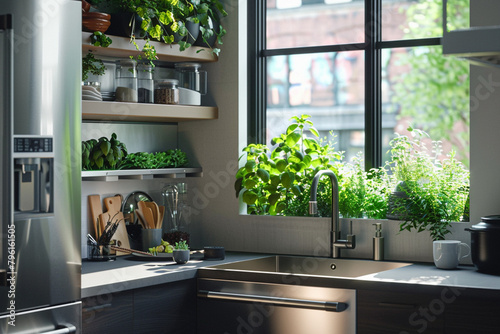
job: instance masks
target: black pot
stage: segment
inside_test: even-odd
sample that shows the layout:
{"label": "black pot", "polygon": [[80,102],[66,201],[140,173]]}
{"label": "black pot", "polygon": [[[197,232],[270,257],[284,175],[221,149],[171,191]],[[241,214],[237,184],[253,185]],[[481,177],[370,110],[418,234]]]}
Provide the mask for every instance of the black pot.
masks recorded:
{"label": "black pot", "polygon": [[472,260],[477,270],[480,272],[491,274],[500,275],[500,215],[494,215],[490,216],[481,217],[481,222],[464,230],[471,232],[471,252]]}
{"label": "black pot", "polygon": [[134,22],[135,19],[134,30],[134,34],[137,39],[145,38],[147,34],[141,29],[142,19],[139,15],[133,13],[127,12],[120,12],[111,14],[111,24],[107,31],[107,34],[115,36],[131,37],[132,33],[132,26],[131,22]]}

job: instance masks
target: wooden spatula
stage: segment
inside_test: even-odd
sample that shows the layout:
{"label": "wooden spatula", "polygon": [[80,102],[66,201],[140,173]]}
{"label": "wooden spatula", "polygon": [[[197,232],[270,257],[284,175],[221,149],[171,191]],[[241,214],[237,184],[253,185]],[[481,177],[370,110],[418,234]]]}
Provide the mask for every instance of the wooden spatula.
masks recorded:
{"label": "wooden spatula", "polygon": [[147,207],[143,212],[145,220],[148,225],[150,229],[154,229],[156,225],[154,221],[154,217],[151,208]]}

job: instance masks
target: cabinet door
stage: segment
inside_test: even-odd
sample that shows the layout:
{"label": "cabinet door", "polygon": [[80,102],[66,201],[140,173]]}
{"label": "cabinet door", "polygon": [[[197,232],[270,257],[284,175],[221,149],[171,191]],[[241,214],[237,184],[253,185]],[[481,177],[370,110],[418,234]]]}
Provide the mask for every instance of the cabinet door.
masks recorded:
{"label": "cabinet door", "polygon": [[458,296],[454,302],[450,304],[446,311],[446,316],[445,320],[446,328],[446,333],[455,334],[468,334],[472,333],[491,334],[496,334],[500,333],[500,325],[498,319],[500,312],[500,293],[496,291],[481,291],[477,292],[470,290],[460,290],[464,293]]}
{"label": "cabinet door", "polygon": [[364,290],[358,290],[358,295],[357,324],[358,334],[383,334],[424,333],[428,334],[439,333],[443,333],[444,315],[444,309],[434,296],[420,293],[397,292]]}
{"label": "cabinet door", "polygon": [[82,316],[82,332],[91,334],[130,333],[133,325],[132,313],[133,311],[133,291],[125,291],[125,292],[110,294],[104,294],[83,299]]}
{"label": "cabinet door", "polygon": [[193,334],[196,332],[196,279],[190,279],[189,280],[181,281],[140,289],[135,290],[134,301],[134,334],[144,333]]}

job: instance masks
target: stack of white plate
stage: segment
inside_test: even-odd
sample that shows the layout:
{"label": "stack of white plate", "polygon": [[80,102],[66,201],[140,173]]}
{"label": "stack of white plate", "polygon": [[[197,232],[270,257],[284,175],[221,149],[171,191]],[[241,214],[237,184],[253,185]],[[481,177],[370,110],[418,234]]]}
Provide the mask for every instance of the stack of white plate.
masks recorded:
{"label": "stack of white plate", "polygon": [[84,86],[86,85],[82,86],[82,100],[86,100],[101,101],[103,100],[100,92],[95,88],[91,86]]}

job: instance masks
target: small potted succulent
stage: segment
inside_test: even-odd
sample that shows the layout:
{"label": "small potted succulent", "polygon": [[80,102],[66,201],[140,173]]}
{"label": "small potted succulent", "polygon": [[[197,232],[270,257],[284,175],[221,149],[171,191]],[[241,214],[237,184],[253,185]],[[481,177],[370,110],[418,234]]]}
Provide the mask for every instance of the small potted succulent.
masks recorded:
{"label": "small potted succulent", "polygon": [[190,258],[190,252],[189,247],[185,240],[181,240],[178,242],[176,242],[174,247],[173,254],[173,260],[179,264],[184,264],[188,262]]}

